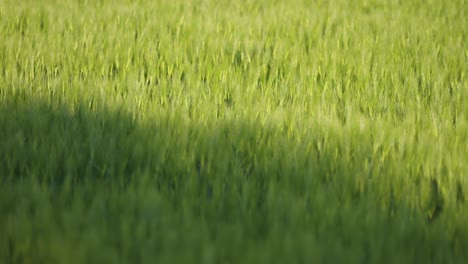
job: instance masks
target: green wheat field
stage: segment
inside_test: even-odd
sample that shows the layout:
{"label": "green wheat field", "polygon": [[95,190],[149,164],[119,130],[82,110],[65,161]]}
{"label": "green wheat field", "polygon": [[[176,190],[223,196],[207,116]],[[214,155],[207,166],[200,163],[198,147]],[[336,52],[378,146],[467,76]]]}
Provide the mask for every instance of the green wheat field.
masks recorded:
{"label": "green wheat field", "polygon": [[96,0],[0,0],[0,263],[388,263],[467,263],[468,253],[468,3],[464,0],[329,0]]}

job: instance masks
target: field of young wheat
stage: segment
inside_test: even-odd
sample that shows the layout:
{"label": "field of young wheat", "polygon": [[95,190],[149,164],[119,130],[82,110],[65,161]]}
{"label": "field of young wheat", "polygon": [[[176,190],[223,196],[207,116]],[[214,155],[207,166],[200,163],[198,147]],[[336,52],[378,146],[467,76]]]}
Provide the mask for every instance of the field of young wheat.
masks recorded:
{"label": "field of young wheat", "polygon": [[464,263],[468,257],[468,5],[465,0],[357,0],[185,0],[98,0],[0,0],[0,263]]}

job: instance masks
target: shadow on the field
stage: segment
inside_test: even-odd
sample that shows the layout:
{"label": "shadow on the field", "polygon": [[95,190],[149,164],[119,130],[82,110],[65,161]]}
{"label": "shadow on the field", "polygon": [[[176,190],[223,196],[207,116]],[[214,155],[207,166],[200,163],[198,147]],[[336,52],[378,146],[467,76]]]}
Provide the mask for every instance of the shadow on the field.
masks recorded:
{"label": "shadow on the field", "polygon": [[[146,221],[148,201],[131,203],[116,198],[113,202],[103,194],[118,190],[121,197],[151,197],[154,193],[167,208],[167,217],[181,225],[180,231],[167,224],[148,228],[149,236],[156,235],[159,229],[174,229],[178,240],[183,240],[183,230],[202,228],[213,237],[204,239],[213,242],[219,234],[226,234],[221,239],[226,246],[232,239],[233,247],[255,246],[261,241],[278,250],[286,250],[278,240],[286,239],[298,257],[307,257],[307,247],[325,242],[328,246],[316,246],[324,252],[315,252],[338,262],[347,256],[348,250],[360,252],[358,260],[375,262],[390,257],[388,247],[411,255],[410,259],[417,259],[424,253],[437,260],[467,244],[465,233],[444,233],[444,199],[435,180],[424,182],[430,189],[426,204],[419,208],[411,207],[397,189],[399,179],[373,178],[371,170],[366,171],[362,161],[370,157],[363,151],[348,155],[351,160],[341,160],[340,156],[347,150],[340,147],[340,141],[329,138],[320,130],[295,138],[282,126],[259,126],[253,121],[218,121],[205,125],[196,124],[187,117],[161,116],[140,120],[137,115],[120,110],[94,106],[93,110],[85,103],[55,105],[40,100],[11,98],[0,105],[0,169],[3,198],[0,205],[3,216],[13,214],[15,208],[6,206],[8,199],[36,199],[23,192],[21,197],[14,191],[20,184],[36,182],[52,200],[56,197],[71,199],[102,199],[109,213],[103,225],[114,225],[118,239],[122,225],[130,225],[118,217],[131,218],[137,223]],[[63,214],[72,208],[64,204],[58,206],[54,214]],[[136,214],[121,214],[120,206],[132,207]],[[362,141],[361,150],[372,149],[372,143]],[[11,241],[9,255],[17,254]],[[10,233],[10,240],[16,240],[15,233]],[[129,194],[136,188],[141,194]],[[456,221],[450,230],[459,228]],[[181,243],[182,247],[190,247],[190,243]],[[36,215],[32,214],[30,221],[35,221]],[[191,238],[202,244],[201,238]],[[344,253],[341,258],[334,250]],[[86,216],[86,207],[80,210]],[[220,250],[228,254],[228,249]]]}

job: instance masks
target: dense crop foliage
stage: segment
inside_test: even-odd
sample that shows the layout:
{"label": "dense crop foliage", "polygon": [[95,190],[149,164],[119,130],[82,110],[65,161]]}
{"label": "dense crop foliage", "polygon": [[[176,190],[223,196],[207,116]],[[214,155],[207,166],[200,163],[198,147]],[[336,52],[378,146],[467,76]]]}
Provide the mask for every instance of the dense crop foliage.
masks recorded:
{"label": "dense crop foliage", "polygon": [[0,263],[314,263],[463,263],[468,257],[468,51],[467,3],[463,0],[392,0],[314,0],[206,0],[172,1],[1,0],[0,5]]}

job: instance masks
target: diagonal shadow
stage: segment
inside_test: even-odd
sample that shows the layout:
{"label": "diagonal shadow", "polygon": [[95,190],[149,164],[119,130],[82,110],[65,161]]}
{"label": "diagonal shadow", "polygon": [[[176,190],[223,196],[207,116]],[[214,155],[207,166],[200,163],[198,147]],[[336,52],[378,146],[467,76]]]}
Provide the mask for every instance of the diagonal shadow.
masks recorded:
{"label": "diagonal shadow", "polygon": [[[1,180],[0,211],[2,216],[0,222],[0,258],[11,264],[38,260],[46,262],[109,262],[192,261],[203,262],[207,258],[215,261],[280,262],[291,260],[306,262],[310,260],[340,262],[345,261],[358,262],[436,260],[456,262],[464,256],[468,238],[462,218],[441,193],[439,183],[433,179],[417,183],[430,189],[427,199],[420,208],[412,207],[398,189],[403,184],[397,176],[392,180],[366,168],[363,161],[372,158],[373,141],[356,142],[356,152],[344,147],[341,140],[323,129],[294,136],[281,125],[259,125],[250,120],[218,121],[203,125],[187,118],[170,115],[141,120],[135,115],[122,109],[89,105],[84,102],[58,104],[39,99],[12,97],[4,100],[0,106],[0,170]],[[463,194],[457,193],[461,203],[457,206],[465,206]]]}

